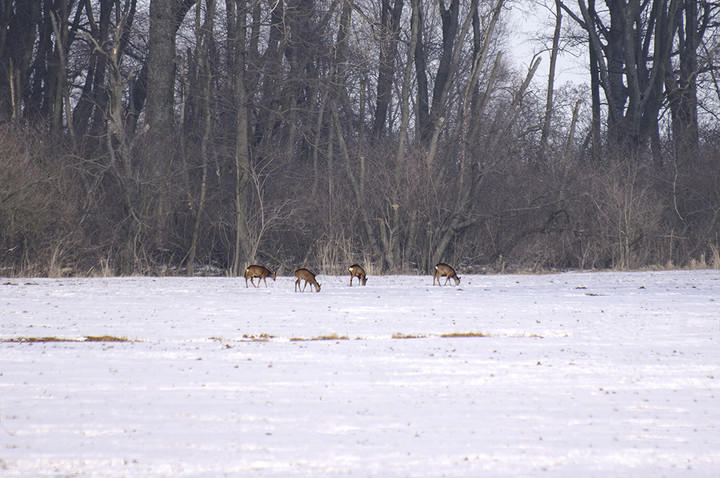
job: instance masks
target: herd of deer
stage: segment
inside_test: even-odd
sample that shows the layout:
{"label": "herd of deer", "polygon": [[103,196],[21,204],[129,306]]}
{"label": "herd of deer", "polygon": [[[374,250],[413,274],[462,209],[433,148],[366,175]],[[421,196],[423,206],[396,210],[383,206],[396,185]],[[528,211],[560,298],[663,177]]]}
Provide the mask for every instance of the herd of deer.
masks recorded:
{"label": "herd of deer", "polygon": [[[255,288],[259,287],[259,282],[261,278],[267,287],[266,279],[269,277],[274,280],[276,279],[276,273],[260,265],[251,265],[246,270],[244,275],[247,289],[249,280]],[[297,278],[295,282],[295,292],[299,289],[304,292],[308,284],[311,284],[311,291],[313,285],[318,293],[322,285],[318,283],[313,272],[305,268],[301,268],[296,270],[294,274]],[[440,278],[444,276],[447,279],[443,285],[446,285],[451,278],[455,280],[455,285],[459,285],[460,279],[452,267],[444,263],[440,263],[435,266],[435,272],[433,276],[433,284],[441,285]],[[347,269],[350,273],[350,286],[352,286],[354,278],[358,277],[358,284],[365,286],[367,282],[367,277],[364,269],[359,264],[354,264]],[[255,277],[259,279],[257,285],[254,282]],[[305,281],[301,288],[301,281]]]}

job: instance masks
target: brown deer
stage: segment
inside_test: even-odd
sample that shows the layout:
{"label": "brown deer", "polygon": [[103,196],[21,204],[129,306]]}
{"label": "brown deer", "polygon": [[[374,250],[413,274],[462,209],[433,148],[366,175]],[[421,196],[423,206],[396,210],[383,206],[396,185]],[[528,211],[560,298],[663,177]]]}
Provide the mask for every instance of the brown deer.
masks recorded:
{"label": "brown deer", "polygon": [[[248,278],[255,288],[259,287],[259,280],[262,279],[267,287],[266,277],[269,277],[274,280],[276,279],[276,272],[272,272],[266,268],[262,266],[256,265],[250,265],[246,270],[244,275],[246,282],[246,289],[248,286]],[[259,278],[257,286],[253,280],[255,278]]]}
{"label": "brown deer", "polygon": [[356,276],[358,279],[358,283],[364,286],[366,285],[367,279],[365,271],[359,264],[354,264],[348,268],[351,276],[350,282],[350,286],[352,286],[353,280]]}
{"label": "brown deer", "polygon": [[456,271],[452,267],[444,263],[440,263],[435,266],[435,272],[433,278],[433,285],[435,285],[435,281],[437,278],[437,285],[441,285],[440,283],[440,279],[442,276],[446,276],[445,286],[452,277],[453,278],[456,286],[460,283],[461,278],[457,276]]}
{"label": "brown deer", "polygon": [[321,286],[315,279],[315,274],[309,270],[304,268],[301,268],[295,271],[295,275],[297,278],[295,282],[295,289],[296,293],[300,286],[301,280],[305,281],[304,285],[301,291],[303,293],[308,284],[311,284],[311,291],[313,284],[316,288],[316,292],[320,292]]}

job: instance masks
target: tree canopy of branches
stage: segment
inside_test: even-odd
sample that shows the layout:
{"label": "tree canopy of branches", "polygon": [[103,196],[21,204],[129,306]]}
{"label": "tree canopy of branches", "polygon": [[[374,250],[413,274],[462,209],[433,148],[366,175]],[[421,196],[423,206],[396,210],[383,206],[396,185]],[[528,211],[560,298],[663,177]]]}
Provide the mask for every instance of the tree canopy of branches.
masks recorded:
{"label": "tree canopy of branches", "polygon": [[720,175],[717,118],[720,95],[716,71],[716,4],[680,0],[556,2],[557,26],[552,50],[557,53],[563,13],[572,20],[588,56],[588,87],[554,89],[554,54],[544,92],[540,56],[523,72],[505,60],[507,0],[221,0],[40,0],[33,2],[0,0],[0,266],[15,274],[242,273],[246,265],[260,261],[286,271],[305,264],[332,275],[361,260],[375,272],[425,272],[442,259],[468,269],[624,267],[719,262]]}

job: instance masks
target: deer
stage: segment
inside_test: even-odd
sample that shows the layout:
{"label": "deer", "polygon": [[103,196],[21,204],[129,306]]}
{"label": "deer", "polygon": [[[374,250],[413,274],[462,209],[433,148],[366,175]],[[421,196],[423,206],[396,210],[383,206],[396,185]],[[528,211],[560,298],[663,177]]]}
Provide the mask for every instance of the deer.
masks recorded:
{"label": "deer", "polygon": [[437,285],[441,285],[440,283],[440,279],[442,276],[446,276],[445,286],[452,277],[453,278],[456,286],[459,284],[461,279],[457,275],[455,270],[450,266],[444,263],[438,263],[435,267],[435,272],[433,278],[433,285],[435,285],[435,281],[437,278]]}
{"label": "deer", "polygon": [[[262,279],[267,287],[266,277],[269,277],[274,280],[276,280],[276,272],[272,272],[266,268],[262,266],[258,265],[250,265],[246,270],[244,275],[246,282],[246,289],[248,286],[248,278],[255,288],[259,287],[259,280]],[[255,278],[259,278],[257,286],[253,280]]]}
{"label": "deer", "polygon": [[301,290],[303,293],[308,284],[311,284],[311,291],[314,284],[316,292],[320,292],[321,286],[315,279],[315,274],[309,270],[305,268],[301,268],[295,271],[295,275],[297,278],[295,282],[295,289],[296,293],[300,286],[301,280],[305,281],[304,285]]}
{"label": "deer", "polygon": [[350,286],[352,286],[354,277],[358,277],[358,283],[365,287],[367,280],[365,271],[359,264],[354,264],[347,269],[350,273],[351,278],[350,279]]}

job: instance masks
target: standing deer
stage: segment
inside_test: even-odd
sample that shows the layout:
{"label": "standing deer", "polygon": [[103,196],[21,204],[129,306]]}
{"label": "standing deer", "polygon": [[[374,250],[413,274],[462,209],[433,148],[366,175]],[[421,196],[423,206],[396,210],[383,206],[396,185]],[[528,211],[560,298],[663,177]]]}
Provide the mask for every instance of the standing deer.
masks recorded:
{"label": "standing deer", "polygon": [[358,283],[364,286],[366,285],[367,279],[365,271],[359,264],[354,264],[348,268],[351,276],[350,282],[350,286],[352,286],[353,280],[356,276],[358,279]]}
{"label": "standing deer", "polygon": [[304,285],[301,291],[303,293],[308,284],[311,284],[311,291],[313,284],[316,288],[316,292],[320,292],[321,286],[315,279],[315,274],[309,270],[304,268],[301,268],[295,271],[295,275],[297,278],[295,282],[295,289],[296,293],[300,286],[301,280],[305,281]]}
{"label": "standing deer", "polygon": [[[270,277],[274,281],[276,278],[276,272],[272,272],[266,268],[262,266],[256,265],[250,265],[246,270],[244,275],[246,282],[246,289],[248,286],[248,278],[255,288],[259,287],[259,280],[262,279],[267,287],[266,277]],[[259,278],[257,286],[253,280],[255,278]]]}
{"label": "standing deer", "polygon": [[455,270],[450,266],[444,263],[440,263],[435,266],[435,272],[433,278],[433,285],[435,285],[435,281],[437,278],[437,285],[441,285],[440,283],[440,279],[442,276],[446,276],[445,286],[452,277],[453,278],[456,286],[459,284],[461,279],[457,275]]}

